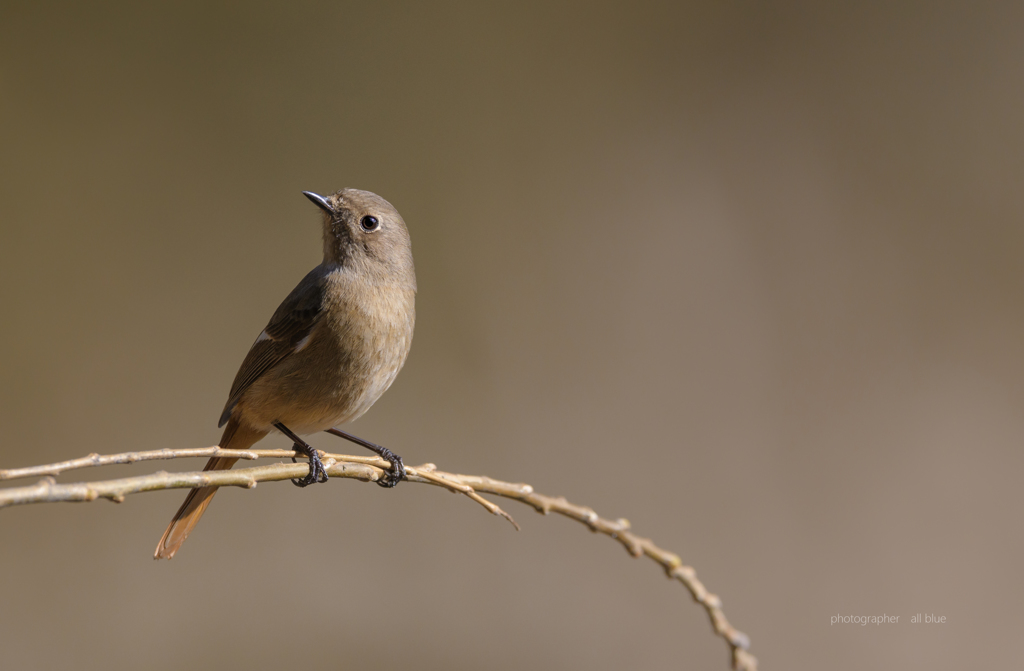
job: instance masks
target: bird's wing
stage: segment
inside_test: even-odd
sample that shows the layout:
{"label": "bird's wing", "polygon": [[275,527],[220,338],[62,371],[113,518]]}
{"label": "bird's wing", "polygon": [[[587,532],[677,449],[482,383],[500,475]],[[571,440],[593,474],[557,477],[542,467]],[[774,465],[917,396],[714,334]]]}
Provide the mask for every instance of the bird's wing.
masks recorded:
{"label": "bird's wing", "polygon": [[323,313],[324,296],[326,289],[326,277],[321,267],[312,271],[301,281],[276,310],[269,323],[254,343],[241,365],[232,385],[229,396],[218,426],[223,426],[229,418],[233,409],[246,390],[265,373],[291,354],[306,345],[304,341],[310,335]]}

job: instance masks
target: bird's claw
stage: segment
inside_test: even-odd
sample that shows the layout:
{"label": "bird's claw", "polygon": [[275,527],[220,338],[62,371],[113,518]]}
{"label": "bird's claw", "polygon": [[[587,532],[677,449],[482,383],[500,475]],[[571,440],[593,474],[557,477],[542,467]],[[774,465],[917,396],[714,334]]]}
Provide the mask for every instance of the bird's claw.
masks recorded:
{"label": "bird's claw", "polygon": [[391,468],[384,471],[383,478],[377,480],[377,485],[387,488],[395,487],[406,475],[404,464],[401,457],[395,454],[386,448],[381,448],[382,451],[380,456],[391,463]]}
{"label": "bird's claw", "polygon": [[328,475],[318,453],[315,449],[309,457],[309,473],[304,477],[300,479],[292,479],[291,481],[295,486],[304,487],[316,483],[322,483],[328,481]]}

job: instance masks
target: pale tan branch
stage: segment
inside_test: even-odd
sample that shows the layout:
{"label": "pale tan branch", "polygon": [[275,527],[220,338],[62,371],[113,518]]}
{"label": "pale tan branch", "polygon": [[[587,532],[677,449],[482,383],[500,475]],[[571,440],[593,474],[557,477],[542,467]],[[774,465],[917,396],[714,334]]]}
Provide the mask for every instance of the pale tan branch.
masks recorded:
{"label": "pale tan branch", "polygon": [[[620,519],[614,521],[603,518],[590,508],[570,503],[563,497],[551,497],[536,493],[530,485],[504,482],[483,476],[463,475],[438,471],[434,464],[406,468],[407,480],[442,487],[476,501],[492,514],[502,516],[519,529],[512,517],[479,493],[487,493],[519,501],[544,514],[555,512],[577,521],[620,542],[632,557],[647,556],[660,565],[669,577],[682,583],[707,613],[715,633],[729,644],[734,670],[756,671],[758,661],[749,651],[749,638],[728,622],[719,597],[709,592],[697,578],[694,568],[684,565],[678,556],[655,545],[651,540],[632,534],[628,520]],[[301,478],[308,473],[308,463],[283,462],[232,470],[168,473],[162,471],[149,475],[94,482],[59,484],[51,477],[45,477],[35,485],[0,489],[0,508],[28,503],[90,501],[102,498],[121,503],[127,495],[146,491],[207,486],[235,486],[252,489],[260,482]],[[305,455],[288,450],[224,450],[212,447],[180,450],[161,450],[105,455],[91,454],[84,458],[47,465],[0,471],[0,480],[43,475],[56,475],[63,471],[110,464],[123,464],[141,461],[190,457],[236,457],[242,459],[301,457]],[[380,479],[390,463],[378,457],[364,457],[320,452],[329,476],[372,481]]]}
{"label": "pale tan branch", "polygon": [[[304,459],[306,455],[289,450],[280,449],[244,450],[230,450],[215,446],[206,448],[167,449],[147,451],[140,451],[106,455],[100,455],[93,453],[82,458],[44,465],[11,469],[0,469],[0,481],[49,475],[58,475],[65,471],[105,465],[128,464],[145,461],[174,459],[192,457],[230,457],[249,460],[254,460],[261,457],[280,458],[293,456]],[[375,457],[346,456],[345,461],[374,464],[381,463],[388,468],[390,464]]]}
{"label": "pale tan branch", "polygon": [[624,518],[613,521],[602,518],[591,508],[570,503],[563,497],[555,498],[536,493],[530,485],[509,483],[482,476],[443,474],[443,477],[452,477],[476,490],[520,501],[533,507],[542,514],[555,512],[585,524],[593,531],[603,533],[620,542],[632,557],[647,556],[662,566],[668,577],[679,581],[688,589],[693,599],[705,608],[715,632],[729,644],[733,659],[733,669],[755,670],[758,660],[749,652],[750,638],[729,623],[722,609],[721,598],[707,590],[692,567],[684,565],[678,556],[655,545],[650,539],[637,536],[629,531],[630,523]]}

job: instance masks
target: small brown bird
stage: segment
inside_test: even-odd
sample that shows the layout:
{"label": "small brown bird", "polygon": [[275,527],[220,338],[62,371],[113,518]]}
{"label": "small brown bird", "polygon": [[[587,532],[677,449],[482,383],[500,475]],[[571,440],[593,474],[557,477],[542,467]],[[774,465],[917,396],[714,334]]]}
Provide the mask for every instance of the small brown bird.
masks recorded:
{"label": "small brown bird", "polygon": [[[414,327],[416,282],[409,235],[403,219],[392,205],[374,193],[346,188],[327,198],[307,191],[305,195],[323,211],[323,262],[307,274],[280,305],[245,357],[232,385],[219,425],[226,425],[219,446],[225,449],[247,449],[275,429],[289,437],[298,449],[309,456],[310,470],[306,477],[292,482],[299,486],[326,481],[327,474],[316,452],[298,436],[326,430],[370,448],[392,463],[391,473],[378,484],[392,488],[405,474],[401,458],[384,448],[332,428],[362,415],[393,382],[409,353]],[[158,543],[154,557],[172,559],[214,497],[217,487],[193,488]],[[211,458],[204,470],[230,469],[237,460],[233,458]]]}

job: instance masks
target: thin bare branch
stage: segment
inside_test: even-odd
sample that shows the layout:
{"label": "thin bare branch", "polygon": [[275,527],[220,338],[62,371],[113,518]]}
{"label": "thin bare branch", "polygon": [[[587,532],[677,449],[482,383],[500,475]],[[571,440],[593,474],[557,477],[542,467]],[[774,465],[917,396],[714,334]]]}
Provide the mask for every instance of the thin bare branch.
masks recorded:
{"label": "thin bare branch", "polygon": [[[66,471],[98,466],[121,464],[128,464],[145,461],[174,459],[192,457],[230,457],[249,460],[254,460],[261,457],[276,458],[294,457],[306,459],[304,454],[282,449],[246,450],[229,450],[214,446],[205,448],[167,449],[130,452],[107,455],[90,454],[82,458],[44,465],[11,469],[0,469],[0,481],[23,478],[50,475],[54,476]],[[345,456],[345,461],[360,463],[382,463],[388,468],[389,463],[374,457]]]}
{"label": "thin bare branch", "polygon": [[[668,577],[682,583],[707,613],[715,633],[729,644],[733,668],[739,671],[756,671],[758,661],[749,651],[749,638],[730,624],[723,611],[720,598],[706,589],[692,567],[684,565],[678,556],[655,545],[651,540],[632,534],[627,519],[609,520],[601,517],[591,508],[570,503],[563,497],[551,497],[536,493],[529,484],[503,482],[483,476],[463,475],[438,471],[434,464],[406,468],[407,480],[442,487],[476,501],[492,514],[502,516],[519,529],[512,517],[479,493],[487,493],[525,503],[542,514],[554,512],[579,522],[620,542],[632,557],[647,556],[660,565]],[[127,495],[146,491],[207,486],[235,486],[253,489],[259,482],[289,480],[307,475],[307,463],[278,463],[231,470],[170,473],[162,471],[149,475],[93,482],[58,484],[53,477],[45,477],[34,485],[0,489],[0,508],[28,503],[90,501],[102,498],[121,503]],[[0,471],[0,480],[58,474],[63,471],[110,464],[124,464],[150,460],[192,457],[236,457],[242,459],[301,457],[305,455],[289,450],[224,450],[213,447],[175,450],[159,450],[106,455],[91,454],[84,458],[40,466]],[[320,452],[330,477],[377,481],[391,464],[378,457],[365,457]]]}
{"label": "thin bare branch", "polygon": [[[473,488],[478,492],[485,492],[526,503],[542,514],[555,512],[585,524],[593,531],[602,533],[620,542],[629,554],[634,557],[647,556],[662,566],[668,577],[677,580],[687,588],[694,600],[705,608],[715,632],[729,644],[733,660],[733,668],[754,671],[757,666],[757,660],[749,651],[749,637],[731,625],[723,612],[721,598],[707,590],[692,567],[684,565],[678,556],[657,546],[649,539],[638,536],[629,531],[630,523],[624,518],[613,521],[600,517],[592,508],[571,504],[563,497],[555,498],[536,493],[530,485],[508,483],[483,476],[453,475],[458,481]],[[448,473],[439,475],[450,477]]]}

